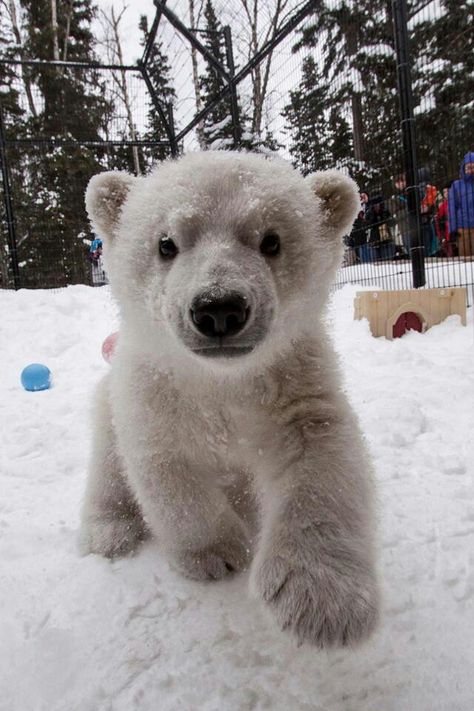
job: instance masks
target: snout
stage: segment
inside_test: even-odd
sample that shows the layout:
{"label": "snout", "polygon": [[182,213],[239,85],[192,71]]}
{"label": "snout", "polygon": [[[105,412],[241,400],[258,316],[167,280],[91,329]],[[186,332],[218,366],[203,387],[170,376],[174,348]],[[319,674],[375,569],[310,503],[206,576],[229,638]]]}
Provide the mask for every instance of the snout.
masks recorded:
{"label": "snout", "polygon": [[236,335],[242,331],[249,318],[250,308],[245,297],[237,293],[229,293],[215,297],[203,294],[193,300],[190,311],[190,317],[194,326],[200,334],[210,339],[224,339]]}
{"label": "snout", "polygon": [[176,302],[172,305],[177,308],[175,317],[172,310],[170,321],[173,329],[180,340],[191,352],[203,359],[235,360],[254,353],[256,348],[266,339],[274,319],[274,295],[258,288],[262,282],[254,278],[250,286],[234,277],[232,286],[221,283],[203,279],[200,288],[192,291],[179,309],[179,299],[184,293],[178,291]]}

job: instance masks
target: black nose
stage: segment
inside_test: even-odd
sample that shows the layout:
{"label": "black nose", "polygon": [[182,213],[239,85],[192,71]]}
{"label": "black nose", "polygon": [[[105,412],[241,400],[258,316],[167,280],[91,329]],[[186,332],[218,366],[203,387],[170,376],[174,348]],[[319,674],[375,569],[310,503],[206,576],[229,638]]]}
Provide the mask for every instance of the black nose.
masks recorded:
{"label": "black nose", "polygon": [[197,329],[204,335],[208,337],[219,337],[230,336],[238,333],[244,326],[248,318],[249,310],[243,297],[237,294],[229,294],[219,298],[209,298],[205,296],[197,297],[193,302],[191,309],[191,318]]}

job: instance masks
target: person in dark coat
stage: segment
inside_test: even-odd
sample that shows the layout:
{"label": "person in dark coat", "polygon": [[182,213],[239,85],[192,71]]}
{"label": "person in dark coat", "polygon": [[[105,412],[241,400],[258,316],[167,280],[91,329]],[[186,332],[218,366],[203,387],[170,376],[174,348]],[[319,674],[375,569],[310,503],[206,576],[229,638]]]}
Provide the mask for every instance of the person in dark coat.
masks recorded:
{"label": "person in dark coat", "polygon": [[392,241],[392,230],[393,220],[391,214],[385,204],[383,197],[379,195],[371,199],[366,215],[366,221],[369,231],[368,242],[375,245],[384,242]]}
{"label": "person in dark coat", "polygon": [[396,176],[394,183],[395,183],[396,193],[392,199],[393,204],[394,218],[398,226],[399,233],[400,233],[405,253],[408,255],[410,254],[410,233],[408,213],[408,207],[406,193],[406,182],[405,173],[401,173]]}
{"label": "person in dark coat", "polygon": [[[434,219],[438,202],[438,189],[430,183],[429,168],[423,167],[418,170],[419,216],[421,244],[424,248],[425,256],[428,256],[437,249],[437,242],[434,227]],[[412,232],[415,226],[410,227],[410,221],[408,211],[407,189],[405,173],[400,173],[395,180],[395,186],[397,190],[396,200],[398,205],[397,212],[397,220],[405,251],[409,255],[414,243]]]}

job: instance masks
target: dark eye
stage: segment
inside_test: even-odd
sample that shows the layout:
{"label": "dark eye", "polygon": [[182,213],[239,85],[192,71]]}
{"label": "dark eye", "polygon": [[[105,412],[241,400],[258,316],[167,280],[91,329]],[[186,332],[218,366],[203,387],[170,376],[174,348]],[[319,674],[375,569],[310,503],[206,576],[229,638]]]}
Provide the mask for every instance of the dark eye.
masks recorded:
{"label": "dark eye", "polygon": [[163,259],[173,259],[178,253],[178,249],[176,245],[173,240],[166,236],[165,236],[160,239],[159,244],[159,253]]}
{"label": "dark eye", "polygon": [[262,254],[273,257],[278,255],[280,251],[280,239],[277,233],[272,232],[265,235],[262,240],[260,246],[260,250]]}

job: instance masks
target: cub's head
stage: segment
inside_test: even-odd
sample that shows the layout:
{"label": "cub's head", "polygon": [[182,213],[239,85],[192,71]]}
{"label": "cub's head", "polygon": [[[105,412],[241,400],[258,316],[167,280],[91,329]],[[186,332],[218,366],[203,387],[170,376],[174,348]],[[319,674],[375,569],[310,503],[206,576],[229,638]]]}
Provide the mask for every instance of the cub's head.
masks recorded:
{"label": "cub's head", "polygon": [[317,320],[342,252],[342,237],[350,228],[359,207],[358,191],[354,182],[337,171],[320,172],[304,178],[285,161],[250,154],[227,152],[206,152],[187,155],[175,161],[166,162],[147,178],[134,178],[125,173],[107,172],[93,177],[87,189],[86,205],[94,229],[104,242],[104,256],[112,288],[121,306],[123,319],[147,340],[149,347],[167,344],[204,361],[217,359],[231,363],[250,359],[255,352],[264,355],[265,348],[282,348],[301,332],[311,328]]}

